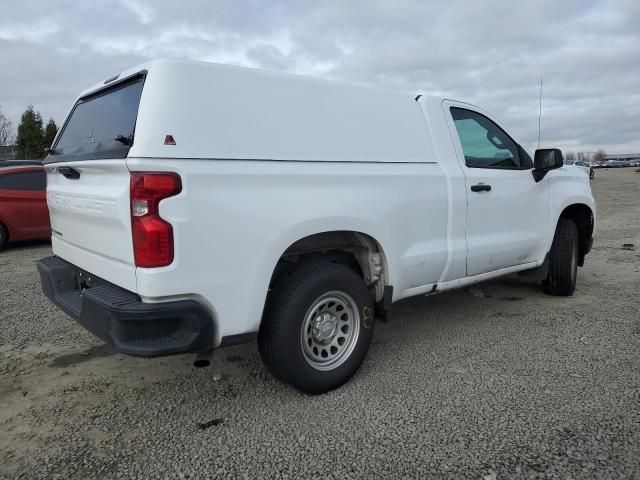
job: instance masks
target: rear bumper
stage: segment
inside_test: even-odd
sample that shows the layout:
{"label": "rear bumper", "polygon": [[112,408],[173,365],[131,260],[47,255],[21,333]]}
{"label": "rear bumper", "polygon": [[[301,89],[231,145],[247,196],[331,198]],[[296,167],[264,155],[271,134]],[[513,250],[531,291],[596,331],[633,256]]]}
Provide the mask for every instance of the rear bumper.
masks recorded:
{"label": "rear bumper", "polygon": [[113,345],[120,352],[132,355],[147,357],[208,350],[213,348],[214,336],[213,320],[207,310],[195,300],[184,300],[159,303],[143,303],[137,295],[107,282],[55,256],[42,259],[37,264],[44,293],[51,301],[85,328],[104,341]]}

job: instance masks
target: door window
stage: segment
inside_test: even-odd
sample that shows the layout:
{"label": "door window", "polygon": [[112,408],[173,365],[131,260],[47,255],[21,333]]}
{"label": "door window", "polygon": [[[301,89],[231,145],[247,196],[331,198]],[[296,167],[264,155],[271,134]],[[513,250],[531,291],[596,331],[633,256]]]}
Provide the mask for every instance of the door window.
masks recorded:
{"label": "door window", "polygon": [[46,191],[46,173],[43,171],[37,171],[35,172],[25,172],[0,175],[0,189],[31,191]]}
{"label": "door window", "polygon": [[452,107],[450,111],[462,146],[466,166],[474,168],[491,168],[516,169],[529,168],[526,161],[525,154],[521,155],[517,144],[497,125],[486,117],[474,111]]}

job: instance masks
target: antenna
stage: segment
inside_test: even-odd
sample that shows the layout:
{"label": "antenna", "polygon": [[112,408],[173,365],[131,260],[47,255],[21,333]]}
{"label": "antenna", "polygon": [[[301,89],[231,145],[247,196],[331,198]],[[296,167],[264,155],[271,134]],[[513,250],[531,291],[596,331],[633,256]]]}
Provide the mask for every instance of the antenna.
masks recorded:
{"label": "antenna", "polygon": [[538,149],[540,148],[541,134],[541,124],[542,104],[542,76],[540,77],[539,98],[539,110],[538,141]]}

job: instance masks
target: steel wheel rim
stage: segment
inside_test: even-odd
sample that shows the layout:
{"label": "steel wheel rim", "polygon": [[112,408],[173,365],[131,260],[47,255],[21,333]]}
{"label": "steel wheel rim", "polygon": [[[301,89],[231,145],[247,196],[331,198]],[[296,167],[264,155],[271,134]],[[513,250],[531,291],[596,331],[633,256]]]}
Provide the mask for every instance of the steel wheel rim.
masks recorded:
{"label": "steel wheel rim", "polygon": [[356,346],[360,331],[360,317],[357,305],[351,296],[341,291],[331,291],[322,295],[314,301],[305,315],[300,334],[300,342],[303,355],[308,364],[316,370],[325,371],[332,370],[343,364],[350,356]]}

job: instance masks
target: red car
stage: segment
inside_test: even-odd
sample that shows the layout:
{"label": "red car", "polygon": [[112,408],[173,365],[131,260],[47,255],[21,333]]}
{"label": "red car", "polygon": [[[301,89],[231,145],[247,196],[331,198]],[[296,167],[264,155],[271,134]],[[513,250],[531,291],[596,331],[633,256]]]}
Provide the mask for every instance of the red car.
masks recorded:
{"label": "red car", "polygon": [[42,166],[32,164],[16,165],[16,161],[4,166],[0,161],[0,250],[10,241],[41,239],[49,238],[51,234],[48,209],[46,199],[46,172]]}

